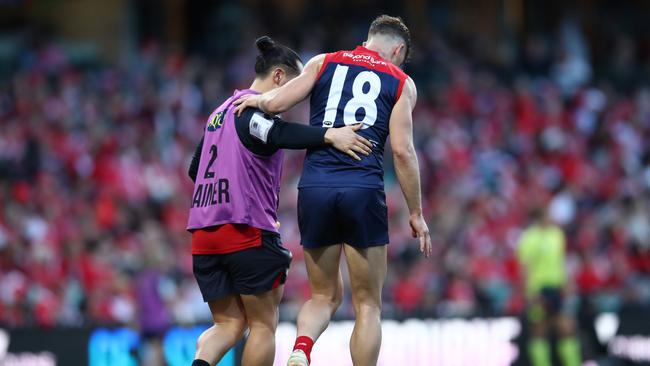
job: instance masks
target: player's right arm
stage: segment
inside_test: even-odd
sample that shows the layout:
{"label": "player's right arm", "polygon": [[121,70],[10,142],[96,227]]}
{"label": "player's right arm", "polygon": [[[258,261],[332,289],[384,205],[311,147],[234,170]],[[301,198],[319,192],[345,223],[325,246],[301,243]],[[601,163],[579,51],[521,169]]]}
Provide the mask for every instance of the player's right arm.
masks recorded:
{"label": "player's right arm", "polygon": [[417,98],[417,92],[414,82],[409,78],[405,81],[402,93],[391,113],[389,125],[391,146],[396,174],[406,201],[410,215],[410,224],[414,238],[419,238],[420,244],[420,250],[427,258],[431,253],[431,240],[429,230],[423,216],[421,200],[419,165],[413,142],[412,114]]}
{"label": "player's right arm", "polygon": [[301,74],[284,85],[260,95],[248,94],[241,97],[233,103],[236,105],[234,112],[239,116],[245,108],[250,107],[259,109],[266,113],[273,115],[284,112],[297,104],[303,100],[310,94],[317,79],[325,58],[325,54],[321,54],[312,58],[305,66]]}

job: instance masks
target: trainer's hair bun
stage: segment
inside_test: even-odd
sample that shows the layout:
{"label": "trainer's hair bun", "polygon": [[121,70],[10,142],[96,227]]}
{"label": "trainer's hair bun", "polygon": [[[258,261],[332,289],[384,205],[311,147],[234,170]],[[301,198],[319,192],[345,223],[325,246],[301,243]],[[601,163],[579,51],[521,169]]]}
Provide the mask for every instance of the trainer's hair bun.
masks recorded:
{"label": "trainer's hair bun", "polygon": [[257,76],[265,76],[273,66],[284,66],[286,72],[291,72],[299,75],[301,69],[298,63],[301,62],[299,55],[294,51],[287,47],[279,43],[276,43],[273,39],[268,36],[261,36],[254,42],[260,53],[256,56],[255,71]]}
{"label": "trainer's hair bun", "polygon": [[266,36],[261,36],[263,37],[258,38],[255,43],[259,51],[263,54],[264,54],[270,51],[275,48],[276,44],[275,43],[270,37]]}

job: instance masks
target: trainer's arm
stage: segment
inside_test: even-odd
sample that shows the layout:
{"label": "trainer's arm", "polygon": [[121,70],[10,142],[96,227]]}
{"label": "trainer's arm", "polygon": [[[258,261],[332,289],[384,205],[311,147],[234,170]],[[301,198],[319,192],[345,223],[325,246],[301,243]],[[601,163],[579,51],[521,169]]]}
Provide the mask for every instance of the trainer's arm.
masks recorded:
{"label": "trainer's arm", "polygon": [[233,103],[236,105],[235,114],[240,115],[243,110],[248,107],[258,108],[266,113],[273,115],[286,111],[306,98],[310,93],[316,81],[326,55],[321,54],[312,58],[305,66],[301,74],[288,82],[283,86],[267,92],[261,95],[247,94]]}
{"label": "trainer's arm", "polygon": [[194,182],[196,181],[196,177],[197,177],[201,154],[204,141],[204,137],[202,137],[199,143],[196,148],[189,167],[188,171],[188,175],[192,180]]}
{"label": "trainer's arm", "polygon": [[413,236],[420,238],[420,249],[426,257],[431,253],[431,242],[428,228],[422,215],[421,192],[419,168],[418,161],[413,142],[412,114],[417,98],[417,90],[412,80],[408,78],[404,85],[402,94],[395,105],[391,114],[389,126],[391,146],[396,174],[406,201],[410,215],[410,223]]}
{"label": "trainer's arm", "polygon": [[297,123],[287,122],[280,119],[276,119],[269,133],[268,144],[276,147],[280,149],[302,149],[323,147],[327,145],[325,137],[327,131],[322,128]]}
{"label": "trainer's arm", "polygon": [[235,117],[237,132],[243,144],[251,151],[260,155],[271,155],[279,149],[299,149],[324,147],[329,145],[346,153],[354,158],[359,159],[358,154],[369,155],[372,145],[368,140],[356,133],[362,125],[349,126],[338,128],[325,128],[297,123],[287,122],[278,117],[272,117],[254,109],[247,109],[241,117]]}
{"label": "trainer's arm", "polygon": [[355,133],[363,126],[360,124],[338,128],[326,128],[324,132],[322,127],[312,126],[307,126],[297,123],[287,122],[277,119],[270,133],[269,141],[279,148],[293,149],[314,148],[330,145],[339,150],[349,155],[357,160],[361,160],[357,153],[368,156],[371,152],[371,142],[361,136]]}

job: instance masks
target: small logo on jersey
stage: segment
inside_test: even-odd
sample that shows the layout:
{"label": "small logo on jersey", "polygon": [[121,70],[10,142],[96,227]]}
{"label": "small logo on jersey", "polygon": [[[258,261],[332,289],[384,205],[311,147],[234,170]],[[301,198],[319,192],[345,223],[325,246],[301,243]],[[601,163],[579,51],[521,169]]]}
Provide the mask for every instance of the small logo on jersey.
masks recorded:
{"label": "small logo on jersey", "polygon": [[333,127],[334,123],[333,121],[324,121],[323,123],[323,127],[328,128],[329,128]]}
{"label": "small logo on jersey", "polygon": [[224,113],[222,112],[217,112],[214,116],[210,121],[207,128],[208,131],[213,132],[222,127]]}
{"label": "small logo on jersey", "polygon": [[384,61],[380,60],[376,60],[373,56],[369,55],[359,54],[355,54],[347,52],[343,52],[343,57],[351,58],[353,62],[363,62],[368,64],[374,68],[377,64],[387,66],[388,64]]}

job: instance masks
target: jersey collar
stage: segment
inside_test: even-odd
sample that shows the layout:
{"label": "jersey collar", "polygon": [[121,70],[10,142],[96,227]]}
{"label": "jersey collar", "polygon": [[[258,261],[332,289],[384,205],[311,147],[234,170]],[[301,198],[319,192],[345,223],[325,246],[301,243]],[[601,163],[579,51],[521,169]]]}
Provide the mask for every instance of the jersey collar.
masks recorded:
{"label": "jersey collar", "polygon": [[361,45],[360,45],[356,47],[354,51],[357,52],[366,53],[375,56],[384,61],[386,61],[379,53],[373,50],[367,48]]}

